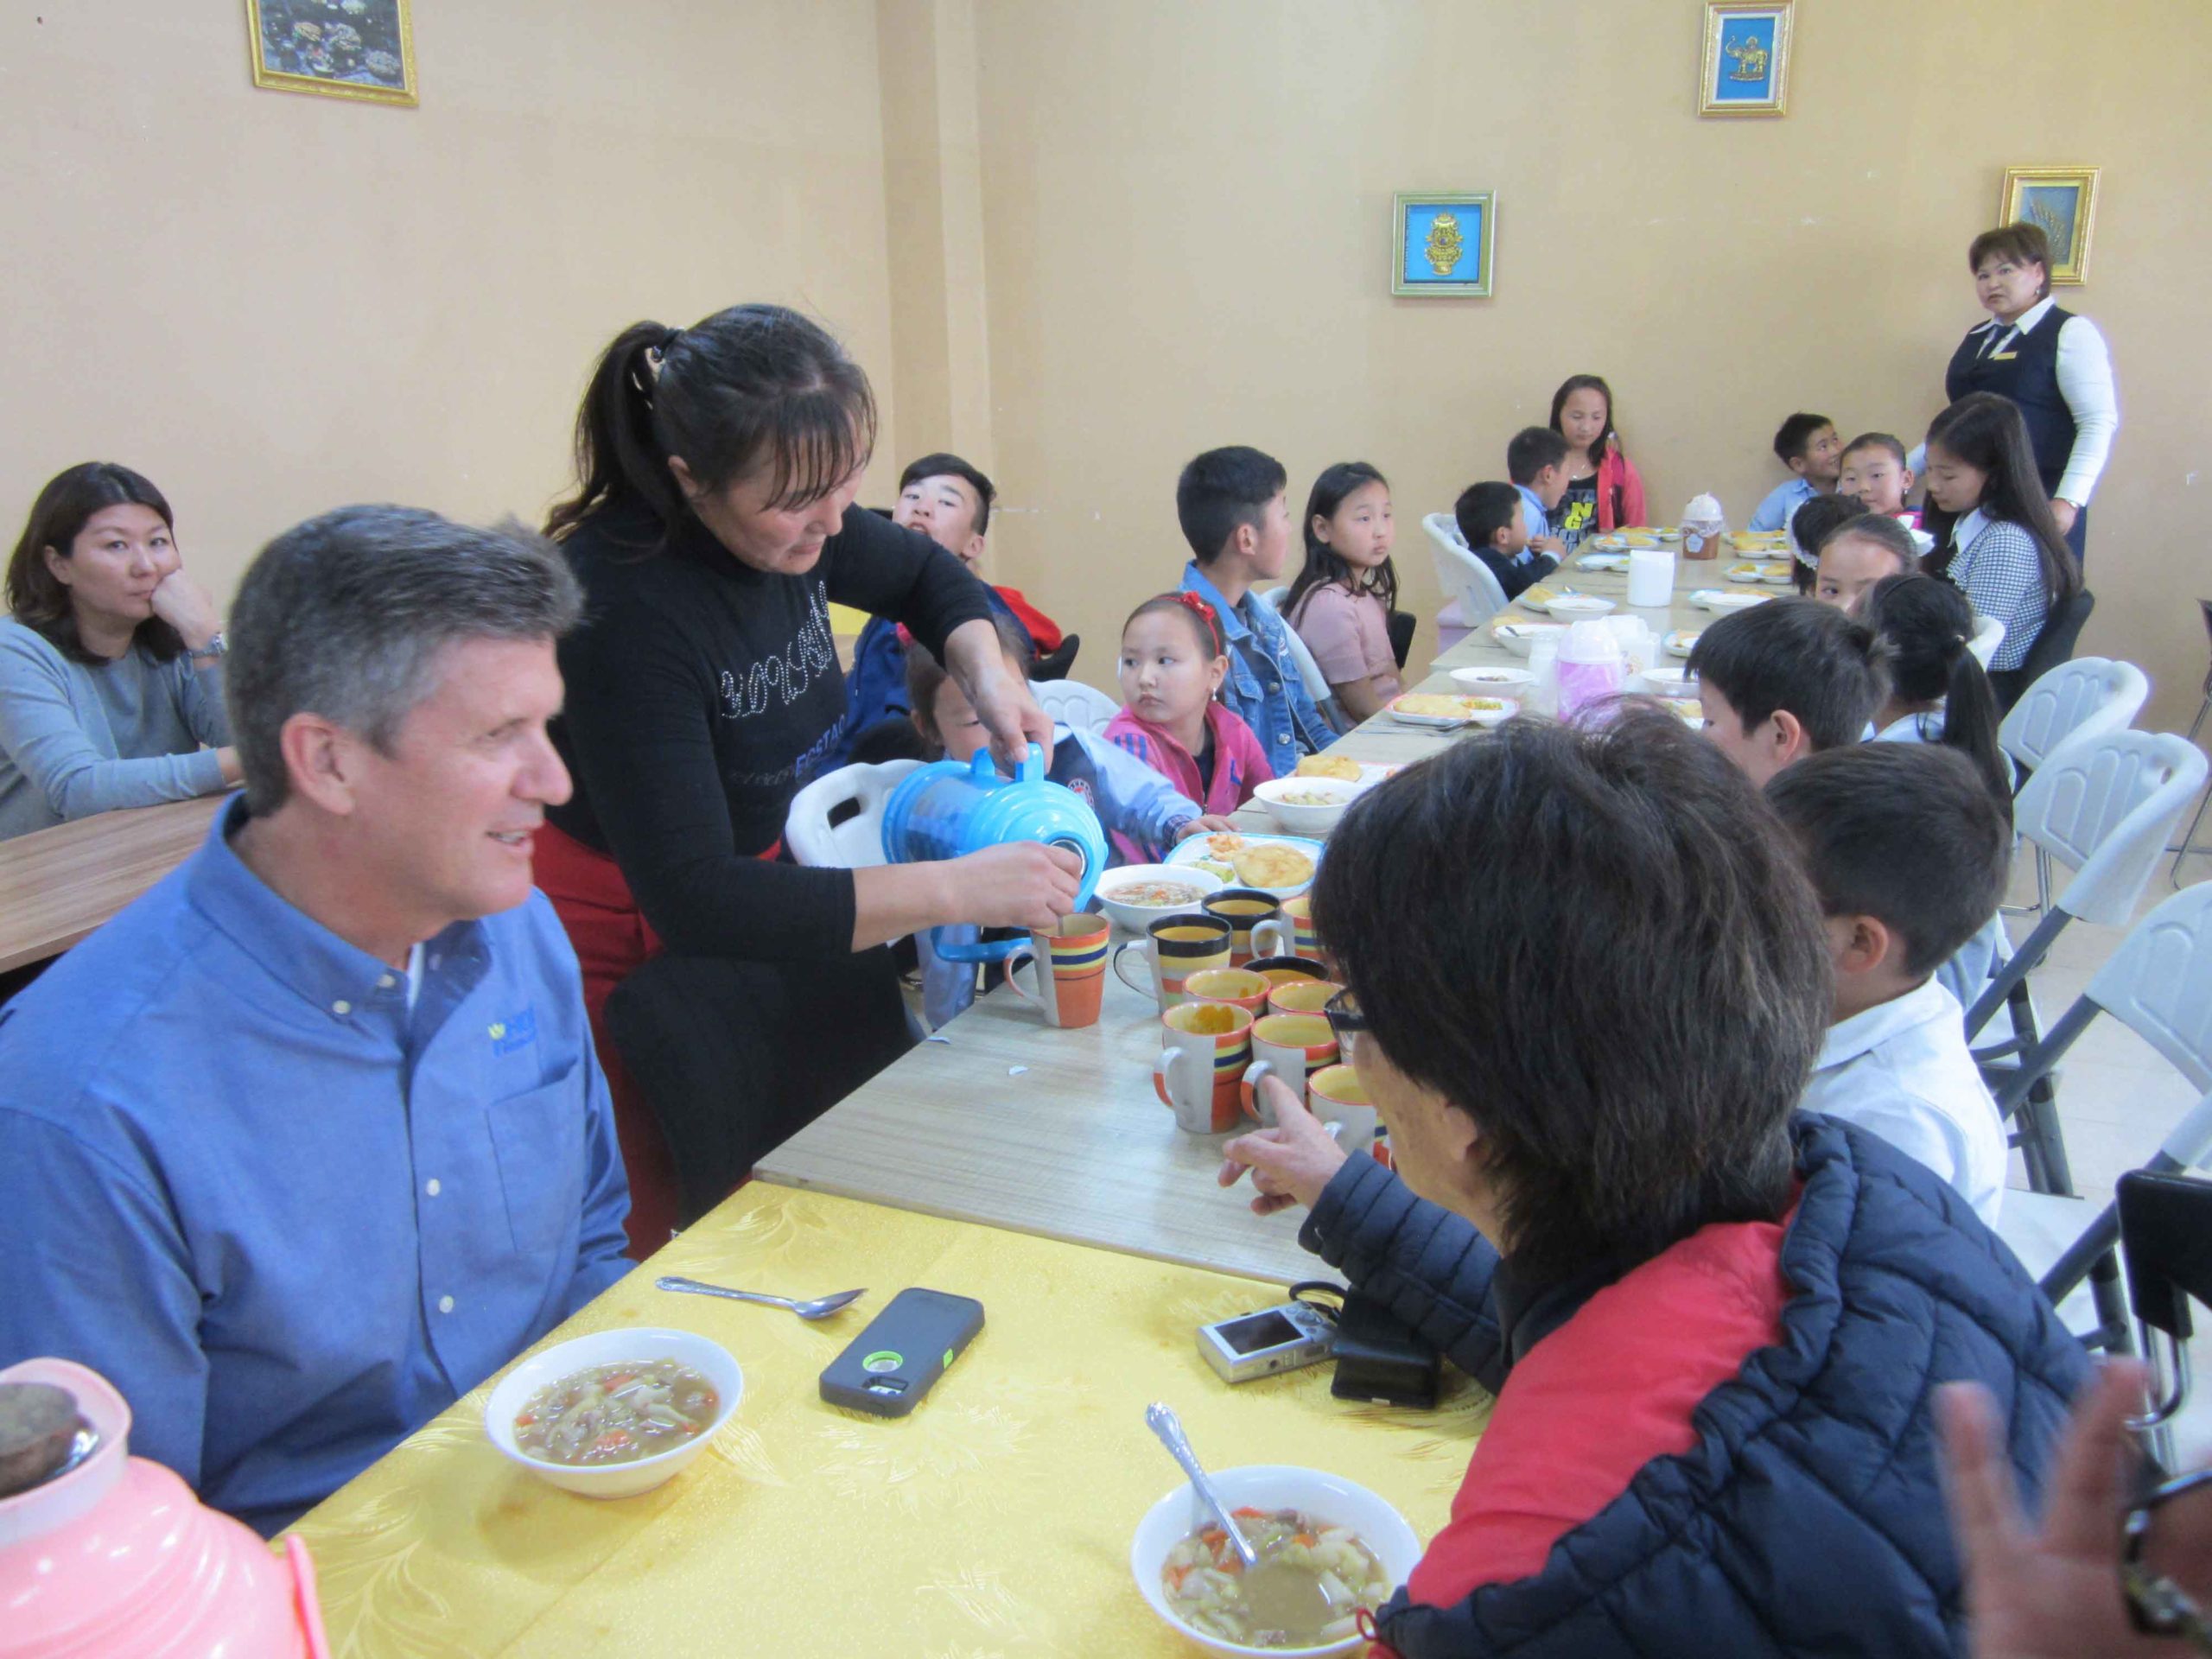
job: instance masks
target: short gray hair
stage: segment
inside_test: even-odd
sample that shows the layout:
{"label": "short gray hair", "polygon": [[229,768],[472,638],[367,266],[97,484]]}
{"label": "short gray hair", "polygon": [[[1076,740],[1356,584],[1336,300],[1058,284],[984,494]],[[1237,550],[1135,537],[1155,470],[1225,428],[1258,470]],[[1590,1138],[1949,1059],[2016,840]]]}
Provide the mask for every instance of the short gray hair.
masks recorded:
{"label": "short gray hair", "polygon": [[435,658],[449,644],[470,639],[556,640],[576,626],[583,607],[581,589],[557,549],[512,520],[486,530],[457,524],[426,510],[387,505],[343,507],[302,523],[269,543],[246,571],[231,612],[226,694],[251,813],[266,816],[283,805],[291,790],[280,741],[283,727],[295,714],[314,712],[386,750],[409,713],[433,690]]}

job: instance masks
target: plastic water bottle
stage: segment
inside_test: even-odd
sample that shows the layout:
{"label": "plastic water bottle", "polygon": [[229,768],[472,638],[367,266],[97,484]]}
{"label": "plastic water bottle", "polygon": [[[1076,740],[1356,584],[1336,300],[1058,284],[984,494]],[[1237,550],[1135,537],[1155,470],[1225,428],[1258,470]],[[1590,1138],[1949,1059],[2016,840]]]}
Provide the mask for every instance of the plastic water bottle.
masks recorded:
{"label": "plastic water bottle", "polygon": [[1553,630],[1536,635],[1530,646],[1529,666],[1532,676],[1529,698],[1530,712],[1548,715],[1557,713],[1559,689],[1558,667],[1560,647],[1560,633]]}
{"label": "plastic water bottle", "polygon": [[1619,639],[1603,620],[1586,620],[1574,623],[1560,649],[1557,669],[1559,718],[1573,720],[1584,708],[1618,696],[1624,680],[1624,662]]}

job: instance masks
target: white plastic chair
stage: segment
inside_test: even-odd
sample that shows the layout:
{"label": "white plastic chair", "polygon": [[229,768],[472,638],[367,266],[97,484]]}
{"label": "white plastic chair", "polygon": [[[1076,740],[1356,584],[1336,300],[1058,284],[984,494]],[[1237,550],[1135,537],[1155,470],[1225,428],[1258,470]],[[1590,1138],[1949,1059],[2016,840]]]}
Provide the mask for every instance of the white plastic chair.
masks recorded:
{"label": "white plastic chair", "polygon": [[[2148,697],[2149,683],[2142,671],[2129,663],[2096,658],[2081,658],[2064,662],[2039,677],[2024,692],[2000,724],[1999,744],[2019,769],[2032,769],[2070,738],[2129,728]],[[2031,910],[2015,909],[2012,913],[2041,913],[2050,904],[2050,870],[2048,857],[2039,852],[2036,862],[2038,896]]]}
{"label": "white plastic chair", "polygon": [[2075,918],[2114,927],[2127,924],[2173,830],[2206,778],[2209,765],[2203,753],[2177,735],[2123,731],[2077,734],[2046,757],[2015,800],[2016,830],[2031,844],[2075,874],[2011,959],[2000,966],[1967,1015],[1965,1031],[1971,1040],[2000,1004],[2011,1002],[2015,1030],[2033,1042],[2033,1017],[2023,991],[2027,976],[2040,966],[2056,937]]}
{"label": "white plastic chair", "polygon": [[[2063,1053],[2102,1013],[2129,1027],[2187,1078],[2202,1096],[2175,1127],[2145,1168],[2177,1173],[2212,1159],[2212,884],[2199,884],[2164,901],[2133,929],[2077,1000],[2021,1058],[2018,1072],[1997,1096],[2000,1111],[2022,1118],[2018,1138],[2034,1175],[2039,1168],[2050,1176],[2061,1196],[2069,1196],[2071,1185],[2056,1112],[2035,1099]],[[2086,1275],[2092,1280],[2103,1337],[2124,1346],[2126,1330],[2112,1246],[2119,1233],[2117,1208],[2110,1208],[2075,1231],[2074,1241],[2041,1277],[2044,1289],[2055,1301],[2070,1294]],[[2041,1241],[2065,1214],[2048,1201],[2023,1207],[2023,1244]],[[2030,1196],[2012,1192],[2000,1209],[2000,1230],[2011,1242],[2012,1200]],[[2021,1249],[2024,1262],[2041,1257]]]}
{"label": "white plastic chair", "polygon": [[1473,628],[1505,611],[1510,602],[1494,573],[1467,548],[1455,519],[1447,513],[1430,513],[1422,518],[1422,526],[1429,538],[1439,584],[1447,601],[1445,614],[1440,620]]}
{"label": "white plastic chair", "polygon": [[1102,737],[1122,706],[1108,693],[1076,680],[1065,679],[1047,682],[1029,682],[1031,690],[1041,708],[1057,722]]}
{"label": "white plastic chair", "polygon": [[1973,634],[1968,642],[1968,650],[1986,671],[2005,636],[2007,630],[2002,620],[1993,617],[1978,617]]}
{"label": "white plastic chair", "polygon": [[1254,592],[1254,599],[1283,621],[1285,638],[1307,694],[1334,729],[1342,731],[1348,726],[1339,702],[1310,650],[1292,624],[1281,616],[1281,603],[1288,590],[1287,587]]}
{"label": "white plastic chair", "polygon": [[877,764],[849,766],[825,774],[798,791],[787,812],[784,837],[798,864],[812,867],[856,868],[880,866],[887,862],[880,834],[884,809],[898,783],[924,763],[910,759]]}

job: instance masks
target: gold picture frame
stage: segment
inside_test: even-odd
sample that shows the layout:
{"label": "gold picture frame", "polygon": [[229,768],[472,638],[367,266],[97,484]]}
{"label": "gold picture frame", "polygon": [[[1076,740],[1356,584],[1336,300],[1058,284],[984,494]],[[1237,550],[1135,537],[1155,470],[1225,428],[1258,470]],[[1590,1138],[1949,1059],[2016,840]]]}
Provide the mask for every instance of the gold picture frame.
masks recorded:
{"label": "gold picture frame", "polygon": [[1706,0],[1698,111],[1700,117],[1781,117],[1787,113],[1788,79],[1794,24],[1794,0],[1764,0],[1758,4],[1741,0]]}
{"label": "gold picture frame", "polygon": [[2001,188],[1998,222],[2001,226],[2027,221],[2042,228],[2050,244],[2052,255],[2047,275],[2053,286],[2084,284],[2088,277],[2099,168],[2095,167],[2007,167]]}
{"label": "gold picture frame", "polygon": [[255,87],[409,107],[419,105],[412,36],[409,0],[245,0],[252,78]]}
{"label": "gold picture frame", "polygon": [[1493,294],[1496,193],[1419,193],[1400,192],[1393,198],[1392,294],[1400,297],[1490,297]]}

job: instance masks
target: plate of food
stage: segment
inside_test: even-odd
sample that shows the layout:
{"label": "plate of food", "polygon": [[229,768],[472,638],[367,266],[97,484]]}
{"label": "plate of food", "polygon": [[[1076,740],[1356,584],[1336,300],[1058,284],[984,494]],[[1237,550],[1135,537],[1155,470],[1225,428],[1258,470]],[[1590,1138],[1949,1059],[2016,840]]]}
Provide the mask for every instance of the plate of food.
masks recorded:
{"label": "plate of food", "polygon": [[1697,698],[1660,696],[1653,699],[1660,707],[1673,714],[1693,729],[1701,729],[1705,723],[1702,704]]}
{"label": "plate of food", "polygon": [[1452,669],[1449,676],[1457,685],[1477,696],[1515,695],[1519,688],[1532,684],[1535,677],[1532,671],[1521,667],[1501,665],[1479,665]]}
{"label": "plate of food", "polygon": [[1535,640],[1548,634],[1557,634],[1564,632],[1567,624],[1560,622],[1536,623],[1516,621],[1497,623],[1493,628],[1493,638],[1512,654],[1523,658],[1529,657]]}
{"label": "plate of food", "polygon": [[1688,697],[1694,700],[1698,679],[1685,668],[1669,665],[1656,665],[1641,671],[1637,677],[1643,683],[1642,690],[1649,694],[1673,698]]}
{"label": "plate of food", "polygon": [[743,1390],[743,1374],[734,1357],[715,1343],[690,1332],[639,1326],[595,1332],[560,1343],[523,1361],[491,1392],[483,1414],[487,1435],[504,1455],[553,1485],[595,1498],[633,1496],[661,1484],[692,1462],[734,1413]]}
{"label": "plate of food", "polygon": [[1644,529],[1629,529],[1591,537],[1584,544],[1600,553],[1621,553],[1637,549],[1648,550],[1656,548],[1660,543],[1659,532]]}
{"label": "plate of food", "polygon": [[1665,651],[1669,656],[1686,659],[1692,654],[1702,631],[1694,630],[1676,630],[1666,635],[1663,644]]}
{"label": "plate of food", "polygon": [[1752,554],[1788,546],[1787,537],[1783,531],[1743,531],[1729,532],[1724,539],[1731,550],[1739,553]]}
{"label": "plate of food", "polygon": [[1581,555],[1575,562],[1577,568],[1586,572],[1625,573],[1630,567],[1626,551],[1599,551]]}
{"label": "plate of food", "polygon": [[1779,562],[1748,562],[1731,566],[1724,573],[1727,581],[1740,584],[1791,585],[1790,563],[1787,560]]}
{"label": "plate of food", "polygon": [[1616,601],[1595,595],[1568,592],[1560,594],[1549,600],[1544,607],[1553,618],[1568,620],[1601,617],[1617,609]]}
{"label": "plate of food", "polygon": [[1535,611],[1542,612],[1563,590],[1553,588],[1540,582],[1531,585],[1516,596],[1517,602]]}
{"label": "plate of food", "polygon": [[1768,601],[1772,596],[1763,593],[1731,592],[1710,588],[1694,591],[1688,597],[1688,603],[1696,607],[1716,612],[1731,612],[1747,608]]}
{"label": "plate of food", "polygon": [[1169,870],[1191,870],[1214,875],[1221,885],[1236,885],[1267,891],[1281,899],[1294,896],[1308,887],[1325,849],[1323,842],[1308,837],[1254,833],[1225,832],[1194,836],[1180,843],[1168,855]]}
{"label": "plate of food", "polygon": [[1456,729],[1468,725],[1497,726],[1519,712],[1519,702],[1510,698],[1471,694],[1412,692],[1403,694],[1385,707],[1391,718],[1402,723],[1434,729]]}

